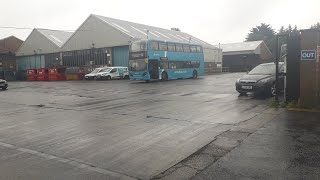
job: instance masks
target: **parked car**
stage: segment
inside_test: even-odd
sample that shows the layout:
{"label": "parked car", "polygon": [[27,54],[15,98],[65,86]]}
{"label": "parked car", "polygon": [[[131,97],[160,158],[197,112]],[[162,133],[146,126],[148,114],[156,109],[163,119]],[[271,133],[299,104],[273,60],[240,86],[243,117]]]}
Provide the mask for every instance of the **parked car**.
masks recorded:
{"label": "parked car", "polygon": [[97,68],[93,70],[93,71],[88,74],[87,74],[83,77],[87,80],[91,80],[96,79],[98,74],[103,72],[104,71],[108,70],[108,67],[104,67],[102,68]]}
{"label": "parked car", "polygon": [[106,80],[107,80],[119,78],[129,78],[129,74],[128,69],[127,67],[108,67],[104,68],[97,68],[89,74],[85,75],[85,79]]}
{"label": "parked car", "polygon": [[[275,86],[275,82],[276,78],[275,75],[276,67],[275,63],[265,63],[257,66],[253,69],[247,74],[240,78],[236,81],[236,90],[241,94],[246,94],[250,92],[257,94],[269,95],[274,96],[276,92]],[[279,76],[280,84],[279,82],[279,87],[280,87],[282,91],[284,86],[283,87],[284,79],[283,75]],[[283,62],[279,62],[279,70],[280,74],[283,74],[284,67],[284,63]]]}
{"label": "parked car", "polygon": [[6,80],[2,79],[0,79],[0,87],[2,90],[6,90],[8,86],[8,84]]}

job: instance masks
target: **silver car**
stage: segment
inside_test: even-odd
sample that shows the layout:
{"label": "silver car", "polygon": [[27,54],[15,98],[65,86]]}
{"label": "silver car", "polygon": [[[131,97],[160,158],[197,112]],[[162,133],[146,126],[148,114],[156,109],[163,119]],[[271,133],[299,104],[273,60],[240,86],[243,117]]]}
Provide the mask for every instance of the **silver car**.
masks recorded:
{"label": "silver car", "polygon": [[6,90],[8,86],[8,84],[6,80],[0,79],[0,87],[2,90]]}

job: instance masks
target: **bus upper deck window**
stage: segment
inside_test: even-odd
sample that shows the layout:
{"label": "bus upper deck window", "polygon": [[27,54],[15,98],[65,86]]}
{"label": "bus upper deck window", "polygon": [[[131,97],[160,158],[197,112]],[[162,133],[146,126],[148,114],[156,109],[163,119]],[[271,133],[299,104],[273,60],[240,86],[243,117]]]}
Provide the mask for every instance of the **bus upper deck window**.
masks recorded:
{"label": "bus upper deck window", "polygon": [[191,53],[192,52],[197,52],[197,50],[196,46],[190,46]]}
{"label": "bus upper deck window", "polygon": [[183,52],[183,48],[181,44],[176,44],[176,51],[179,52]]}
{"label": "bus upper deck window", "polygon": [[147,49],[147,45],[146,41],[136,41],[138,42],[133,42],[131,45],[131,51],[133,52],[146,51]]}
{"label": "bus upper deck window", "polygon": [[202,52],[201,46],[200,46],[195,47],[197,48],[197,52]]}
{"label": "bus upper deck window", "polygon": [[159,46],[158,42],[154,41],[151,43],[151,46],[154,51],[155,50],[159,50]]}
{"label": "bus upper deck window", "polygon": [[176,51],[175,44],[171,43],[168,43],[168,51],[174,51],[172,52]]}
{"label": "bus upper deck window", "polygon": [[190,52],[190,46],[188,45],[183,45],[183,51],[186,52]]}
{"label": "bus upper deck window", "polygon": [[159,49],[165,51],[167,51],[168,50],[167,43],[163,42],[159,42]]}

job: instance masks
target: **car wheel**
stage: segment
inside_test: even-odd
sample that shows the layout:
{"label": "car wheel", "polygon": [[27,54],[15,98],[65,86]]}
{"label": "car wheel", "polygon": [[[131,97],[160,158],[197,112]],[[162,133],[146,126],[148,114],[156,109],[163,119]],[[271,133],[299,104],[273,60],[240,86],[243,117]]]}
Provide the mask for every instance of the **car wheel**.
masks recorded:
{"label": "car wheel", "polygon": [[8,88],[6,87],[2,87],[2,90],[6,90]]}
{"label": "car wheel", "polygon": [[270,90],[270,94],[271,96],[275,96],[276,94],[276,88],[274,83],[272,86],[271,84]]}
{"label": "car wheel", "polygon": [[166,72],[162,72],[161,77],[161,78],[163,81],[167,81],[168,79],[168,74]]}
{"label": "car wheel", "polygon": [[196,70],[194,70],[193,73],[192,78],[195,79],[198,77],[198,74]]}
{"label": "car wheel", "polygon": [[111,76],[107,76],[107,80],[111,80]]}

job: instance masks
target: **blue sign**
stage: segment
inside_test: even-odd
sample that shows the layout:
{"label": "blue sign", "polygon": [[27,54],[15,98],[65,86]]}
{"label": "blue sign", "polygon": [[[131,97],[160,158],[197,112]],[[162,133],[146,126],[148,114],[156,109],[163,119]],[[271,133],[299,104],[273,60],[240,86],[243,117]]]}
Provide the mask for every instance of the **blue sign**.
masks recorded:
{"label": "blue sign", "polygon": [[301,60],[316,60],[316,50],[301,50]]}

